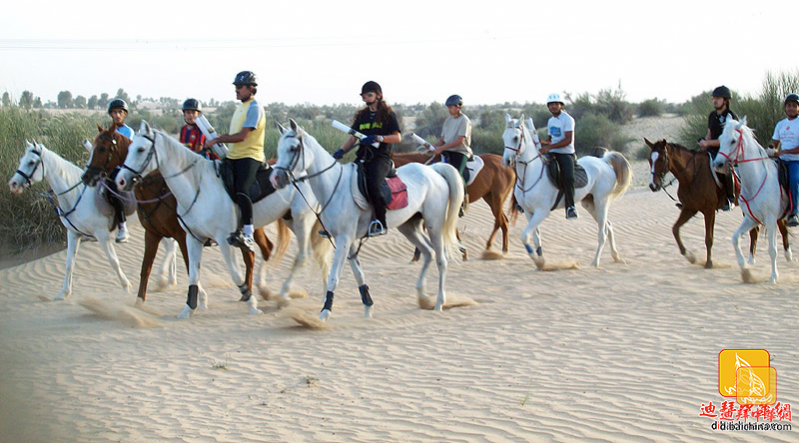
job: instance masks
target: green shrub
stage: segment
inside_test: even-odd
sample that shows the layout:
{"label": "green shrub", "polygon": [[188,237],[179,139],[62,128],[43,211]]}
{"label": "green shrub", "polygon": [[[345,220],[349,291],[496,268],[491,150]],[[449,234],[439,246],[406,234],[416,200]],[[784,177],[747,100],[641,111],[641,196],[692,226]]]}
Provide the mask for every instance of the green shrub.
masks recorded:
{"label": "green shrub", "polygon": [[657,117],[661,116],[664,112],[666,107],[666,101],[660,101],[656,98],[642,101],[637,107],[637,115],[640,117]]}
{"label": "green shrub", "polygon": [[632,140],[623,133],[621,126],[612,121],[604,115],[588,114],[583,116],[580,120],[576,119],[575,140],[575,144],[576,150],[579,155],[592,154],[594,147],[603,147],[624,153],[626,144]]}

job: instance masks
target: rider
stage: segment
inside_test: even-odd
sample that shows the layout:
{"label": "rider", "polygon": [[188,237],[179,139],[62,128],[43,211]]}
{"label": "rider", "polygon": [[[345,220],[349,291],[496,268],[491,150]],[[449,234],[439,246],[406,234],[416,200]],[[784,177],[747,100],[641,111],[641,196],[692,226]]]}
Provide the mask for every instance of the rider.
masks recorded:
{"label": "rider", "polygon": [[772,137],[774,146],[779,147],[774,153],[787,168],[789,172],[789,181],[791,204],[791,209],[786,224],[789,228],[798,226],[798,175],[800,157],[798,148],[800,136],[798,113],[798,109],[800,97],[796,93],[792,93],[786,96],[784,103],[784,108],[787,118],[777,123]]}
{"label": "rider", "polygon": [[[108,103],[108,113],[111,117],[117,132],[131,140],[134,136],[134,130],[124,123],[128,113],[128,108],[126,102],[121,99],[117,98]],[[126,223],[126,217],[123,202],[111,192],[109,199],[114,209],[119,222],[117,235],[115,241],[118,243],[127,243],[129,238]],[[109,181],[109,185],[116,193],[116,186],[113,180],[119,168],[111,174],[112,181]]]}
{"label": "rider", "polygon": [[[384,100],[380,85],[373,81],[368,81],[362,86],[361,97],[367,106],[356,112],[351,128],[365,135],[365,139],[361,140],[356,156],[356,161],[363,164],[366,179],[367,197],[373,208],[374,218],[369,227],[368,236],[374,236],[387,234],[386,213],[385,204],[380,194],[380,187],[393,165],[391,158],[392,144],[401,142],[400,129],[396,115],[392,109]],[[336,159],[341,159],[347,151],[360,141],[354,136],[350,136],[341,147],[332,155]],[[371,145],[375,142],[381,143],[377,149]]]}
{"label": "rider", "polygon": [[563,190],[566,210],[566,218],[570,220],[577,219],[578,215],[574,205],[574,172],[575,154],[574,139],[575,121],[564,109],[564,103],[559,93],[549,94],[547,101],[547,106],[552,115],[547,124],[548,128],[548,136],[542,143],[541,154],[552,153],[560,167],[562,182],[561,186]]}
{"label": "rider", "polygon": [[[446,106],[450,115],[446,119],[443,125],[442,134],[439,140],[432,145],[437,148],[433,151],[434,156],[442,154],[443,161],[455,167],[464,180],[464,184],[466,188],[466,180],[464,173],[467,162],[472,156],[472,151],[470,147],[472,127],[470,120],[462,111],[463,101],[460,95],[451,95],[446,101]],[[466,194],[460,212],[460,216],[466,213],[469,199]],[[446,150],[447,154],[443,154]]]}
{"label": "rider", "polygon": [[258,169],[265,163],[264,146],[264,139],[266,124],[266,116],[264,110],[257,102],[254,97],[257,91],[257,77],[252,71],[242,71],[236,75],[234,82],[237,100],[242,102],[231,117],[230,133],[221,135],[214,139],[205,141],[205,148],[209,149],[217,143],[234,143],[227,155],[226,161],[232,165],[234,173],[234,185],[236,201],[241,211],[241,218],[240,225],[245,230],[239,229],[230,235],[228,242],[231,246],[255,250],[253,218],[253,205],[248,193],[251,186],[255,180]]}
{"label": "rider", "polygon": [[186,124],[180,129],[180,142],[190,149],[194,152],[203,155],[206,159],[213,160],[217,160],[221,158],[212,150],[204,148],[205,136],[195,123],[195,119],[202,114],[202,109],[198,100],[190,98],[184,101],[182,108]]}
{"label": "rider", "polygon": [[[729,88],[723,85],[714,89],[712,93],[712,103],[715,109],[709,114],[708,121],[708,129],[706,137],[698,141],[698,145],[710,153],[713,159],[717,154],[719,150],[719,137],[722,133],[725,122],[729,115],[732,119],[739,120],[734,112],[730,110],[731,92]],[[722,181],[726,195],[726,202],[723,204],[722,211],[729,211],[735,202],[735,188],[733,182],[733,175],[729,169],[723,175]]]}

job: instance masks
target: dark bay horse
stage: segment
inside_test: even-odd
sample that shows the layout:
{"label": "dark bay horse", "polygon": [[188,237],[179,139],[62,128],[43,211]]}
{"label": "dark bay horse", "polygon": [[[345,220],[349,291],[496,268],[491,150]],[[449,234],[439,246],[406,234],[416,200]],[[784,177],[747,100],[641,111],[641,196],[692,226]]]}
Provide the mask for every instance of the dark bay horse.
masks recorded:
{"label": "dark bay horse", "polygon": [[[502,157],[495,154],[484,154],[479,157],[484,161],[484,165],[473,182],[466,189],[470,204],[482,198],[490,207],[495,220],[495,225],[486,245],[487,253],[491,248],[497,231],[502,229],[502,254],[508,254],[508,233],[509,219],[503,211],[503,206],[515,183],[516,175],[514,170],[502,166]],[[422,163],[436,162],[440,160],[438,156],[432,160],[428,154],[417,152],[418,153],[395,153],[392,157],[397,167],[413,162]],[[515,201],[512,197],[511,212],[512,218],[516,216],[518,211],[515,205]],[[464,250],[463,259],[467,260],[467,254]]]}
{"label": "dark bay horse", "polygon": [[[650,189],[655,193],[668,185],[664,183],[664,176],[669,172],[679,181],[677,195],[681,205],[681,213],[672,228],[673,234],[681,253],[693,265],[696,261],[695,255],[684,247],[680,236],[680,228],[698,212],[703,213],[705,224],[705,242],[707,253],[705,268],[713,268],[711,251],[713,243],[716,212],[724,204],[726,197],[725,192],[717,183],[713,175],[709,155],[705,152],[691,150],[680,145],[660,140],[653,144],[645,138],[645,142],[651,149],[649,160],[651,171]],[[758,237],[758,226],[750,231],[750,263],[754,262],[756,248]],[[790,247],[785,221],[779,222],[779,229],[783,237],[784,249]],[[735,194],[738,200],[739,186],[737,182]]]}
{"label": "dark bay horse", "polygon": [[[188,255],[186,243],[186,233],[179,222],[176,199],[171,193],[160,173],[155,170],[133,189],[137,200],[137,213],[141,223],[145,230],[145,250],[141,268],[137,303],[146,301],[147,284],[160,242],[164,238],[172,238],[178,242],[186,266],[188,271]],[[99,133],[94,141],[90,160],[82,179],[88,185],[93,185],[123,163],[127,155],[131,140],[117,132],[112,125],[107,131],[98,125]],[[261,251],[264,262],[268,261],[273,252],[274,246],[261,227],[254,231],[254,238]],[[255,256],[254,252],[243,249],[242,254],[246,268],[246,282],[251,294],[254,272]],[[278,230],[282,232],[279,238],[283,241],[274,254],[281,258],[287,249],[290,237],[288,227],[279,219]]]}

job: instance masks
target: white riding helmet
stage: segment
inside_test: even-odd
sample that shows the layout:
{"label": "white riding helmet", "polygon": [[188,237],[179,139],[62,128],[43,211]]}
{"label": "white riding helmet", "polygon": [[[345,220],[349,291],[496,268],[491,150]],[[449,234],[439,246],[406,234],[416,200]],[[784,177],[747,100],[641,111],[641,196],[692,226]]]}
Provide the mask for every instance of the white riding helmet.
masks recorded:
{"label": "white riding helmet", "polygon": [[555,102],[561,103],[563,105],[564,103],[560,94],[558,93],[553,93],[548,96],[547,100],[547,104]]}

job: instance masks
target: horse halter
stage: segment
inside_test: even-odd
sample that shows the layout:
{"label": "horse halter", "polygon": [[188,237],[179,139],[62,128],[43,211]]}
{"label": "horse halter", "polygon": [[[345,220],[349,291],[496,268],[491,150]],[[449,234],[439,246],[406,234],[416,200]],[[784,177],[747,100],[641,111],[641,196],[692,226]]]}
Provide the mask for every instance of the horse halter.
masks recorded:
{"label": "horse halter", "polygon": [[33,185],[32,178],[40,165],[43,166],[42,153],[41,149],[37,149],[35,145],[31,152],[37,155],[38,159],[35,164],[29,175],[17,168],[16,173],[23,177],[27,182],[22,186],[27,188]]}
{"label": "horse halter", "polygon": [[[657,177],[663,181],[666,175],[669,171],[671,162],[670,158],[665,146],[663,150],[664,157],[663,167],[658,174],[655,171],[655,162],[652,163],[651,172],[651,176]],[[659,154],[659,157],[661,157],[661,150],[656,149],[655,152]]]}
{"label": "horse halter", "polygon": [[735,129],[735,131],[739,133],[739,140],[736,148],[730,156],[723,152],[720,147],[718,154],[720,154],[727,159],[728,162],[735,165],[740,162],[749,162],[755,160],[761,159],[742,160],[740,161],[739,158],[744,156],[744,150],[743,141],[744,137],[743,133],[741,129]]}
{"label": "horse halter", "polygon": [[303,137],[299,132],[295,132],[294,137],[299,141],[299,145],[290,150],[295,152],[292,158],[289,163],[289,167],[276,166],[278,165],[272,166],[277,170],[281,170],[286,171],[292,182],[298,181],[298,179],[294,178],[294,170],[297,166],[300,161],[300,158],[303,158],[303,166],[305,166],[305,158],[303,154],[305,146]]}
{"label": "horse halter", "polygon": [[516,154],[513,159],[515,159],[520,156],[522,147],[525,137],[524,130],[520,127],[521,123],[520,121],[516,126],[511,122],[509,122],[507,128],[513,129],[517,129],[520,131],[519,142],[516,148],[508,146],[504,146],[504,148],[515,152]]}
{"label": "horse halter", "polygon": [[[92,178],[99,176],[103,176],[108,174],[108,166],[111,161],[112,154],[116,154],[121,160],[124,165],[124,159],[121,159],[119,148],[115,139],[104,134],[102,134],[97,137],[103,141],[109,142],[111,146],[106,157],[106,161],[103,167],[92,165],[88,165],[86,168],[86,172],[90,174]],[[92,157],[94,156],[96,150],[93,150]]]}
{"label": "horse halter", "polygon": [[123,162],[121,168],[130,171],[135,175],[132,179],[132,183],[137,183],[143,179],[141,172],[143,171],[150,162],[154,155],[156,159],[156,163],[157,167],[159,166],[158,157],[156,153],[155,146],[155,140],[159,134],[156,130],[152,138],[147,135],[142,134],[141,136],[152,143],[151,144],[147,156],[140,167],[138,171],[128,166]]}

